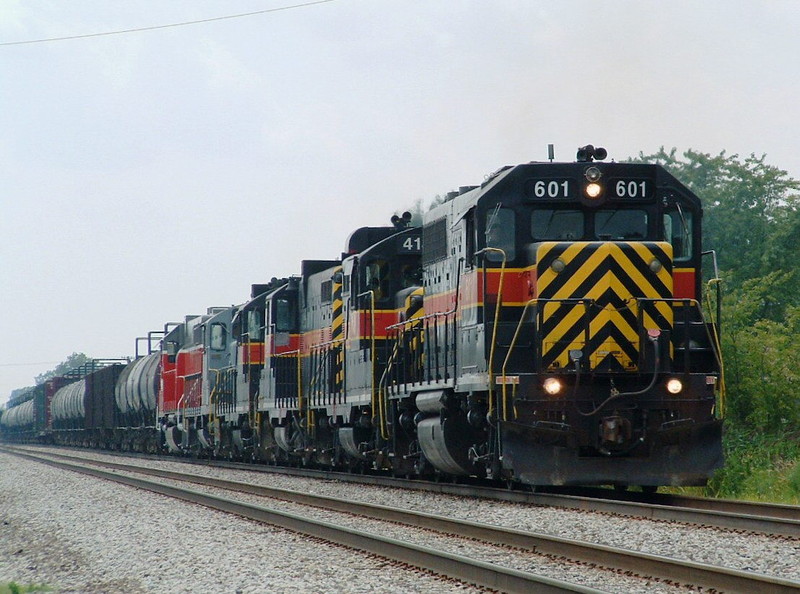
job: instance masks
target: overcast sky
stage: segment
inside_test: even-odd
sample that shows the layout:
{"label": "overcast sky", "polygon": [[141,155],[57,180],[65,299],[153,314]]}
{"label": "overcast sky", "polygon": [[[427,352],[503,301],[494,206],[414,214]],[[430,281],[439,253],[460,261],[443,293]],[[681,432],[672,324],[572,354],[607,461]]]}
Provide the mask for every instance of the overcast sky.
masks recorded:
{"label": "overcast sky", "polygon": [[136,337],[209,307],[245,302],[251,284],[299,272],[299,260],[337,258],[350,231],[360,226],[385,224],[393,213],[463,185],[474,184],[502,165],[547,159],[547,143],[555,143],[557,160],[573,160],[577,146],[590,143],[607,147],[611,158],[622,159],[661,147],[767,156],[767,162],[799,178],[800,1],[678,1],[344,0],[194,25],[42,43],[5,45],[14,42],[160,26],[301,4],[305,0],[96,0],[0,0],[0,402],[75,351],[99,358],[132,356]]}

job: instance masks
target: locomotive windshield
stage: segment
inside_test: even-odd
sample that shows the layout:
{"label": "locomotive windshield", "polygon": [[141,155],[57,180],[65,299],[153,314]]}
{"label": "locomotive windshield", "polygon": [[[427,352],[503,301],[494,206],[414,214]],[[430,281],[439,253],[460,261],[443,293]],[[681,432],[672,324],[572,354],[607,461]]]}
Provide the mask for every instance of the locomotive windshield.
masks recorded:
{"label": "locomotive windshield", "polygon": [[[533,211],[531,218],[531,236],[534,241],[555,241],[594,240],[628,240],[645,239],[648,235],[648,213],[644,210],[599,210],[588,213],[576,210],[541,209]],[[591,230],[588,234],[585,229],[585,223],[588,218]]]}
{"label": "locomotive windshield", "polygon": [[531,219],[531,230],[532,238],[537,241],[550,240],[576,240],[584,237],[584,216],[581,211],[573,210],[555,210],[547,209],[533,211]]}
{"label": "locomotive windshield", "polygon": [[643,210],[599,210],[594,213],[594,234],[598,239],[607,240],[626,240],[643,239],[647,237],[647,212]]}

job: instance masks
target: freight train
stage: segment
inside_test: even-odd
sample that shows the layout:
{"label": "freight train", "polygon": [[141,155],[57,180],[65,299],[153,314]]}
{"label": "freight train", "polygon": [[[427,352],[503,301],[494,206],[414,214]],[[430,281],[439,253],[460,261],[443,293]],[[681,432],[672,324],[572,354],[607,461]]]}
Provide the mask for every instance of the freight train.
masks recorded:
{"label": "freight train", "polygon": [[713,251],[702,251],[702,204],[694,194],[658,164],[606,162],[607,151],[589,145],[578,150],[576,162],[534,162],[500,168],[476,186],[462,187],[426,213],[421,227],[409,225],[410,215],[394,216],[392,226],[359,228],[348,239],[339,259],[302,261],[298,275],[252,286],[250,300],[235,307],[209,308],[206,314],[189,316],[145,337],[146,351],[131,361],[99,361],[38,386],[12,403],[0,421],[4,438],[259,461],[269,463],[392,473],[401,476],[478,477],[531,485],[611,484],[618,486],[702,485],[722,463],[722,363],[718,337],[719,287]]}

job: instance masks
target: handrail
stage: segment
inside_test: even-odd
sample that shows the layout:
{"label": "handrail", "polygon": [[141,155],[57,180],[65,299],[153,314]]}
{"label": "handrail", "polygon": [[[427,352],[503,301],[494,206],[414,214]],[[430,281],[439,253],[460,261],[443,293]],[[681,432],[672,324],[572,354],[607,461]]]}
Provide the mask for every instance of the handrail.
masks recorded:
{"label": "handrail", "polygon": [[[330,360],[330,356],[333,351],[329,348],[319,348],[319,345],[314,345],[310,347],[310,366],[309,393],[308,397],[310,402],[314,394],[315,389],[323,391],[323,399],[325,387],[320,380],[323,376],[325,363]],[[310,433],[315,430],[312,421],[312,403],[306,412],[307,426]],[[319,353],[319,359],[315,365],[313,365],[314,352]],[[318,399],[316,404],[319,405]],[[319,384],[320,388],[316,388]]]}
{"label": "handrail", "polygon": [[583,303],[587,311],[593,300],[577,298],[553,299],[534,298],[525,303],[516,329],[509,347],[501,369],[501,376],[503,383],[502,393],[503,403],[503,420],[508,420],[507,411],[508,413],[507,398],[506,367],[514,349],[529,306],[533,304],[544,303],[556,303],[563,304],[572,302],[576,304]]}
{"label": "handrail", "polygon": [[[427,333],[428,327],[424,322],[430,319],[434,320],[435,333],[434,340],[435,345],[433,349],[436,353],[436,364],[437,372],[439,367],[438,358],[438,318],[445,318],[445,380],[448,380],[448,373],[449,361],[447,357],[448,347],[447,341],[449,334],[447,328],[447,317],[456,313],[459,307],[460,297],[461,268],[464,261],[463,257],[458,260],[456,275],[455,297],[452,309],[442,312],[433,312],[420,316],[413,317],[388,326],[387,325],[386,330],[393,330],[411,325],[415,326],[420,325]],[[453,332],[453,353],[452,358],[453,366],[455,366],[456,356],[455,352],[456,348],[455,331],[455,326]],[[409,330],[404,327],[404,331]]]}
{"label": "handrail", "polygon": [[371,404],[371,411],[373,416],[375,415],[377,402],[377,394],[375,388],[375,370],[376,366],[375,339],[375,294],[373,290],[369,290],[356,296],[357,299],[369,295],[370,299],[370,312],[371,316],[370,329],[371,372],[370,374]]}
{"label": "handrail", "polygon": [[303,403],[301,380],[300,349],[297,349],[292,351],[288,351],[281,353],[275,353],[270,356],[277,358],[294,356],[297,360],[297,390],[298,408],[301,412]]}
{"label": "handrail", "polygon": [[235,368],[234,366],[230,366],[220,369],[208,369],[215,374],[213,387],[209,395],[209,422],[211,429],[211,435],[216,435],[214,428],[214,421],[217,416],[216,411],[216,397],[220,391],[219,388],[221,383],[220,378],[221,375]]}
{"label": "handrail", "polygon": [[717,284],[717,297],[718,313],[716,321],[711,324],[713,332],[713,341],[715,353],[720,369],[719,389],[720,401],[720,411],[719,409],[720,418],[724,417],[726,402],[726,388],[724,367],[724,363],[719,332],[719,327],[720,323],[719,316],[720,302],[719,287],[721,283],[721,278],[716,278],[708,281],[706,288],[706,298],[708,307],[710,312],[712,307],[710,293],[712,284]]}
{"label": "handrail", "polygon": [[386,416],[387,403],[384,402],[385,398],[386,386],[388,382],[389,373],[394,363],[395,356],[399,350],[399,341],[395,341],[394,349],[388,360],[379,383],[378,401],[379,403],[379,417],[381,436],[385,441],[390,438]]}
{"label": "handrail", "polygon": [[[492,252],[501,254],[502,258],[499,283],[495,308],[495,313],[488,364],[489,402],[488,413],[490,417],[493,411],[493,401],[492,397],[493,391],[493,361],[495,349],[497,331],[499,320],[499,314],[501,307],[504,276],[507,259],[505,251],[499,248],[487,247],[477,251],[475,255],[480,255],[486,252]],[[484,265],[483,284],[485,293],[488,284],[487,280],[485,260]]]}
{"label": "handrail", "polygon": [[214,385],[209,396],[209,422],[211,429],[211,435],[215,435],[214,428],[214,420],[216,413],[214,404],[216,394],[219,383],[220,370],[216,369],[211,369],[209,370],[215,373]]}
{"label": "handrail", "polygon": [[334,346],[338,344],[343,343],[345,339],[343,338],[333,339],[333,340],[322,343],[315,344],[310,346],[310,350],[316,349],[320,349],[324,347]]}
{"label": "handrail", "polygon": [[[181,417],[181,420],[180,424],[176,418],[176,425],[182,432],[186,437],[186,443],[188,448],[189,440],[189,431],[187,426],[185,426],[186,412],[187,407],[185,404],[183,407],[183,413]],[[181,407],[181,402],[184,402],[185,393],[184,391],[176,404],[176,411],[179,411]],[[183,446],[183,435],[181,441],[181,446]]]}
{"label": "handrail", "polygon": [[[718,347],[718,343],[714,340],[703,315],[701,303],[697,299],[691,298],[637,298],[637,302],[651,302],[682,303],[696,307],[704,326],[705,331],[710,344],[714,347]],[[721,351],[716,348],[712,348],[715,359],[720,368],[720,372],[722,375],[722,366]]]}
{"label": "handrail", "polygon": [[506,368],[511,355],[515,347],[518,336],[527,312],[528,308],[531,304],[538,303],[539,299],[537,298],[533,298],[524,305],[522,313],[505,358],[501,370],[501,377],[503,381],[502,395],[503,403],[503,420],[508,420],[507,413],[507,393],[506,372]]}

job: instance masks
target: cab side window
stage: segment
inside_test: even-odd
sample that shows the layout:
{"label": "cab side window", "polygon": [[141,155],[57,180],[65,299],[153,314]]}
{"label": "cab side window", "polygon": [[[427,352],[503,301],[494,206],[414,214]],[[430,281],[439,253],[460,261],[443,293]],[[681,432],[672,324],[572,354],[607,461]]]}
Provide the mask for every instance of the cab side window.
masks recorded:
{"label": "cab side window", "polygon": [[375,300],[380,301],[388,296],[389,265],[385,260],[377,259],[366,265],[365,273],[366,287],[366,291],[373,291]]}
{"label": "cab side window", "polygon": [[217,351],[225,349],[227,340],[227,329],[223,323],[213,323],[211,327],[210,344],[210,348]]}
{"label": "cab side window", "polygon": [[292,332],[294,328],[294,309],[290,300],[284,297],[279,297],[274,300],[275,314],[274,320],[275,326],[275,330],[278,332]]}
{"label": "cab side window", "polygon": [[673,209],[664,214],[664,240],[672,244],[673,248],[673,257],[675,261],[685,261],[691,258],[693,249],[692,240],[693,233],[692,224],[692,212],[681,209]]}
{"label": "cab side window", "polygon": [[255,342],[263,340],[263,328],[261,312],[258,310],[253,310],[248,312],[247,317],[247,329],[249,340]]}
{"label": "cab side window", "polygon": [[[516,255],[515,233],[516,223],[514,210],[507,208],[498,208],[487,213],[485,233],[486,243],[487,247],[502,249],[505,253],[507,262],[515,259]],[[486,259],[493,262],[501,262],[503,259],[501,254],[490,250],[486,255]]]}

